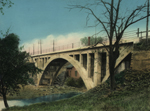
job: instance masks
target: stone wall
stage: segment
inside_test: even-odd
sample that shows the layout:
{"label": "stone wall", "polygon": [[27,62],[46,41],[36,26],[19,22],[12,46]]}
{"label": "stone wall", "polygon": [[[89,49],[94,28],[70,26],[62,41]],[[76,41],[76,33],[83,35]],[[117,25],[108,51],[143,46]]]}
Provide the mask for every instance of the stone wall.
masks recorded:
{"label": "stone wall", "polygon": [[131,68],[134,70],[139,70],[150,69],[150,51],[133,51],[132,56],[131,64]]}

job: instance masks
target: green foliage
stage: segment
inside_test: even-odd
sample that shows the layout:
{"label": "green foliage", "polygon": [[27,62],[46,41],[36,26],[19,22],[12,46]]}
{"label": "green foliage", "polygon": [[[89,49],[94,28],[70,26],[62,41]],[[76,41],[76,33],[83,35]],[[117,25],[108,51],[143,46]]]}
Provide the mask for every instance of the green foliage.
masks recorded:
{"label": "green foliage", "polygon": [[130,70],[126,71],[125,79],[126,85],[127,85],[129,90],[131,90],[137,88],[149,87],[150,83],[150,70],[143,70],[139,71],[135,70]]}
{"label": "green foliage", "polygon": [[12,0],[1,0],[0,5],[0,11],[4,16],[3,8],[7,6],[9,9],[14,3],[10,1]]}
{"label": "green foliage", "polygon": [[76,83],[77,87],[80,87],[78,88],[85,86],[83,81],[81,77],[78,79],[77,79],[75,83]]}
{"label": "green foliage", "polygon": [[121,72],[115,75],[115,78],[116,84],[120,84],[123,85],[124,81],[125,71],[121,71]]}
{"label": "green foliage", "polygon": [[144,40],[146,39],[142,40],[138,43],[135,43],[134,46],[134,50],[138,51],[141,50],[150,50],[150,41],[147,46],[146,44],[146,40]]}
{"label": "green foliage", "polygon": [[[119,72],[121,73],[115,74],[115,79],[116,85],[120,85],[119,84],[123,85],[125,80],[124,77],[126,72],[124,71]],[[106,83],[110,85],[110,76],[106,81]]]}
{"label": "green foliage", "polygon": [[[98,42],[101,43],[103,42],[103,38],[101,37],[95,37],[97,38],[93,37],[90,37],[90,45],[93,45]],[[88,37],[85,37],[80,39],[82,45],[87,46],[88,44]]]}
{"label": "green foliage", "polygon": [[75,80],[72,78],[70,77],[66,79],[65,84],[69,86],[73,86],[76,87]]}
{"label": "green foliage", "polygon": [[0,86],[0,93],[2,94],[6,94],[12,90],[15,92],[19,89],[19,84],[21,85],[25,85],[29,83],[32,83],[33,85],[33,81],[30,77],[29,74],[33,75],[32,76],[40,72],[41,70],[36,67],[35,67],[34,63],[32,63],[28,62],[29,56],[30,58],[29,54],[24,51],[21,51],[19,47],[19,37],[16,35],[12,33],[13,34],[10,34],[4,38],[0,38],[0,64],[1,62],[0,69],[0,84],[3,84],[1,85]]}
{"label": "green foliage", "polygon": [[[118,74],[115,75],[115,81],[118,88],[119,86],[120,85],[126,87],[127,90],[131,90],[135,89],[139,88],[137,89],[145,87],[149,87],[150,83],[150,70],[143,70],[139,71],[135,70],[125,70],[127,71],[123,71]],[[106,81],[107,84],[110,85],[110,76]]]}
{"label": "green foliage", "polygon": [[69,86],[78,87],[79,88],[85,86],[83,81],[81,77],[80,78],[76,80],[70,77],[66,79],[65,84]]}
{"label": "green foliage", "polygon": [[35,85],[35,84],[32,78],[29,78],[28,80],[28,84],[30,84]]}

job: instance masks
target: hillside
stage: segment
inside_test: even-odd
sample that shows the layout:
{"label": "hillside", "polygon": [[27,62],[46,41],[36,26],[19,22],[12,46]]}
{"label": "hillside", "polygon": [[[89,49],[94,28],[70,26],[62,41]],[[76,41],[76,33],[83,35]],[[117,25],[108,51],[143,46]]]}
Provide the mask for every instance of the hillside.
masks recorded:
{"label": "hillside", "polygon": [[[4,110],[2,111],[13,111],[11,110],[18,111],[149,111],[150,109],[150,86],[149,88],[150,80],[149,71],[132,71],[130,70],[126,72],[122,72],[122,74],[118,74],[116,77],[116,79],[120,77],[125,78],[124,81],[125,82],[121,85],[118,80],[116,83],[118,83],[116,91],[115,91],[112,93],[110,92],[108,84],[109,84],[108,80],[107,82],[100,86],[100,85],[82,94],[71,98],[53,102],[36,104],[28,106],[20,107],[15,107]],[[131,75],[135,75],[134,77]]]}

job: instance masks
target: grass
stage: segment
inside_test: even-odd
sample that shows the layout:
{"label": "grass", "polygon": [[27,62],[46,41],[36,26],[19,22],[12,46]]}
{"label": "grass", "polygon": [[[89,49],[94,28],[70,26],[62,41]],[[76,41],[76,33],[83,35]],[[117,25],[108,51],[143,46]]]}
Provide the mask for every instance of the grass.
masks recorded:
{"label": "grass", "polygon": [[[104,84],[96,86],[96,87],[80,95],[75,96],[71,98],[52,102],[47,102],[30,105],[31,106],[17,107],[18,106],[7,108],[9,109],[5,109],[2,111],[150,111],[150,85],[149,87],[150,81],[149,72],[143,72],[142,77],[141,74],[142,72],[138,74],[138,72],[132,79],[131,77],[133,76],[135,72],[131,72],[133,73],[128,73],[127,79],[128,80],[136,81],[132,85],[130,81],[123,83],[125,84],[121,86],[122,81],[121,77],[123,77],[123,75],[116,75],[118,79],[117,79],[116,83],[118,83],[117,88],[114,92],[111,93],[109,86],[109,82],[105,82]],[[141,77],[141,79],[137,80],[136,77],[138,78]],[[132,76],[130,77],[128,77],[128,76]]]}
{"label": "grass", "polygon": [[47,95],[64,93],[75,92],[82,92],[84,90],[85,93],[86,89],[84,88],[78,88],[66,86],[56,86],[58,87],[54,86],[42,86],[38,87],[31,85],[26,85],[23,89],[21,86],[21,90],[20,88],[19,93],[15,93],[12,95],[8,94],[7,96],[7,100],[18,99],[29,99],[43,96]]}
{"label": "grass", "polygon": [[109,89],[105,87],[98,86],[93,89],[90,90],[83,94],[67,99],[65,99],[53,102],[47,102],[35,104],[29,106],[19,107],[12,107],[8,109],[4,109],[3,111],[150,111],[150,105],[149,101],[150,93],[150,87],[148,88],[140,88],[132,90],[118,89],[111,94]]}

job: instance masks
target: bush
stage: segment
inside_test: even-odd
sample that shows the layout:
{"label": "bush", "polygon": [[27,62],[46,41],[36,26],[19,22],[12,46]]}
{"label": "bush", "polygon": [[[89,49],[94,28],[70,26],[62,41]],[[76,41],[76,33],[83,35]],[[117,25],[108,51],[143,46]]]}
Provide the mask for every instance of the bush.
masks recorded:
{"label": "bush", "polygon": [[125,79],[126,83],[128,87],[128,89],[132,89],[140,87],[141,88],[145,87],[149,87],[150,83],[150,70],[143,70],[139,71],[135,70],[129,70],[126,72]]}
{"label": "bush", "polygon": [[[119,72],[121,73],[115,74],[115,79],[116,85],[120,84],[123,85],[125,81],[124,77],[126,72],[124,71]],[[106,81],[107,84],[110,85],[110,75],[109,77]]]}
{"label": "bush", "polygon": [[66,85],[76,87],[75,80],[74,79],[69,77],[69,78],[66,79],[65,83]]}
{"label": "bush", "polygon": [[148,42],[147,46],[146,44],[146,40],[145,39],[141,40],[139,43],[135,43],[134,46],[134,50],[138,50],[136,51],[143,50],[150,50],[150,42]]}
{"label": "bush", "polygon": [[[115,75],[115,80],[116,84],[114,84],[118,87],[121,87],[119,86],[120,84],[125,87],[126,90],[141,89],[145,88],[143,87],[147,88],[146,87],[148,88],[150,85],[150,70],[140,70],[142,71],[136,70],[130,70],[132,69],[124,71],[123,71],[118,74]],[[110,77],[106,80],[106,85],[107,83],[109,87],[110,85]]]}
{"label": "bush", "polygon": [[34,80],[31,78],[29,78],[28,83],[29,84],[35,85]]}
{"label": "bush", "polygon": [[70,77],[66,79],[65,83],[66,85],[80,88],[84,86],[85,86],[83,81],[81,77],[80,78],[76,80],[72,78],[70,78]]}
{"label": "bush", "polygon": [[81,88],[81,87],[85,86],[85,85],[81,77],[80,78],[76,80],[76,83],[77,87]]}

